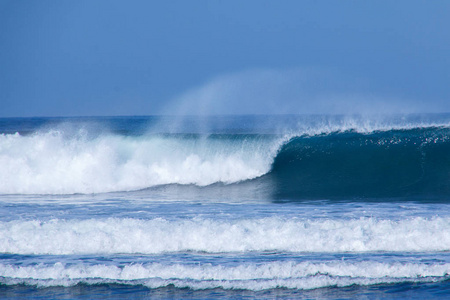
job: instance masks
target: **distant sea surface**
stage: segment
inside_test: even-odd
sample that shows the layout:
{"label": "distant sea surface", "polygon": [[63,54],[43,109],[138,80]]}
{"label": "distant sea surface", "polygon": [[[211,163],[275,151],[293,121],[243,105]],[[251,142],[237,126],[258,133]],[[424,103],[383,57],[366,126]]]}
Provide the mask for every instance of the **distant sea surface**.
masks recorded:
{"label": "distant sea surface", "polygon": [[240,298],[393,299],[397,298],[424,299],[450,297],[450,114],[425,114],[421,115],[338,116],[315,115],[311,116],[119,117],[53,118],[0,118],[0,298],[65,299],[181,298],[185,299]]}

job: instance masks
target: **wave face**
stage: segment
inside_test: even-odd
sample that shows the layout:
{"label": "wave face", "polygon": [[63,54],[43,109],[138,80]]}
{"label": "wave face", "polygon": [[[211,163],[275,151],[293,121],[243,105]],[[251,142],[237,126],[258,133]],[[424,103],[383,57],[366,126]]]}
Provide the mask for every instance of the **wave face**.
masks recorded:
{"label": "wave face", "polygon": [[382,197],[448,195],[450,191],[450,130],[445,128],[432,127],[382,131],[367,133],[361,133],[350,131],[311,136],[293,137],[289,142],[282,146],[274,160],[271,173],[278,185],[277,191],[281,197],[295,198],[310,197]]}

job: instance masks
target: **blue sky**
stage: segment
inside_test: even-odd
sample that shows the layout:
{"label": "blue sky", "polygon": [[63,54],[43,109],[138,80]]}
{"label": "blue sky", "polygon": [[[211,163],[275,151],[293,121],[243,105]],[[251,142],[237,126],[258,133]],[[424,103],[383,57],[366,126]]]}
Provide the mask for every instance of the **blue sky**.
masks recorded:
{"label": "blue sky", "polygon": [[0,0],[0,117],[47,116],[183,114],[321,113],[396,112],[450,112],[450,1],[164,1],[46,1]]}

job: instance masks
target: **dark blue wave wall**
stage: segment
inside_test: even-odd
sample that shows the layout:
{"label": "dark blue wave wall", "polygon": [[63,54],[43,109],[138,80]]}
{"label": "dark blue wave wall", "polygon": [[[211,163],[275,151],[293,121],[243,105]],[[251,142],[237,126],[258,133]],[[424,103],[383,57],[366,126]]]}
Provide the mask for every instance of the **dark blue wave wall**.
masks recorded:
{"label": "dark blue wave wall", "polygon": [[275,193],[278,198],[351,198],[420,196],[443,197],[450,196],[450,128],[419,128],[404,130],[395,130],[365,134],[353,132],[334,133],[309,137],[305,136],[293,138],[281,148],[274,161],[271,172],[267,175],[275,182],[276,188]]}

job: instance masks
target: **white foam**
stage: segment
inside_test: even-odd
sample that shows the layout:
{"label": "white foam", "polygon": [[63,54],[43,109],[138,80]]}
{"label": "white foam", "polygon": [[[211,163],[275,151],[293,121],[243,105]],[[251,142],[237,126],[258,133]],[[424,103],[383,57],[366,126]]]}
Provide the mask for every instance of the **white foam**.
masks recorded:
{"label": "white foam", "polygon": [[305,219],[270,217],[269,218],[221,220],[198,218],[174,219],[157,218],[148,220],[111,218],[107,219],[67,220],[56,219],[44,222],[18,220],[0,223],[0,253],[33,254],[92,254],[137,253],[150,254],[183,251],[202,251],[214,253],[226,252],[259,251],[324,252],[363,252],[382,251],[399,252],[450,251],[450,218],[437,217],[433,218],[414,217],[395,221],[372,218],[348,219]]}
{"label": "white foam", "polygon": [[366,285],[383,283],[429,281],[445,280],[450,272],[450,264],[358,262],[351,263],[343,261],[313,262],[302,262],[288,261],[286,262],[250,263],[234,266],[224,266],[207,264],[173,264],[169,265],[157,263],[139,264],[128,264],[120,266],[98,264],[92,265],[79,264],[75,265],[67,265],[59,262],[51,265],[40,264],[29,266],[21,266],[5,264],[0,264],[0,282],[7,284],[18,284],[23,283],[44,286],[64,285],[69,286],[82,282],[93,284],[100,283],[143,284],[153,288],[163,287],[171,284],[181,288],[205,289],[213,288],[261,290],[283,287],[301,289],[311,289],[330,286],[348,286],[353,284]]}
{"label": "white foam", "polygon": [[218,182],[229,183],[237,182],[258,177],[269,171],[273,159],[281,141],[272,141],[252,139],[228,140],[202,138],[194,139],[155,136],[129,137],[104,135],[94,138],[88,138],[82,135],[67,137],[59,130],[30,136],[10,135],[0,135],[0,194],[57,194],[92,193],[135,190],[163,184],[194,184],[202,186]]}

